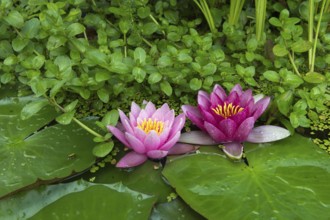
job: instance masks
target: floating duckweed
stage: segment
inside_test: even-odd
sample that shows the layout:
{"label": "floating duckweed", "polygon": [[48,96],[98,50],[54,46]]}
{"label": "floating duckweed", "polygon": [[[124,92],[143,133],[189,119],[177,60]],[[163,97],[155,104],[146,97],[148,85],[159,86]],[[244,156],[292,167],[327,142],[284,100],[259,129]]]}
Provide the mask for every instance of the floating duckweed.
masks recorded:
{"label": "floating duckweed", "polygon": [[173,192],[171,193],[169,194],[171,195],[167,196],[167,201],[170,202],[173,200],[177,198],[177,194]]}
{"label": "floating duckweed", "polygon": [[90,183],[91,182],[94,182],[96,178],[97,177],[93,177],[89,178]]}
{"label": "floating duckweed", "polygon": [[115,165],[117,163],[116,159],[112,159],[111,162],[112,165]]}
{"label": "floating duckweed", "polygon": [[320,148],[326,150],[329,154],[330,152],[330,131],[329,133],[330,127],[330,110],[328,109],[324,111],[319,113],[319,116],[317,120],[311,120],[310,134],[311,134],[314,143],[320,147]]}
{"label": "floating duckweed", "polygon": [[95,165],[93,165],[90,170],[91,173],[94,173],[99,170],[99,167]]}
{"label": "floating duckweed", "polygon": [[97,165],[102,168],[105,167],[105,163],[106,162],[102,161],[97,164]]}
{"label": "floating duckweed", "polygon": [[107,155],[106,158],[105,157],[103,161],[107,163],[108,161],[108,163],[112,161],[113,158],[112,155]]}

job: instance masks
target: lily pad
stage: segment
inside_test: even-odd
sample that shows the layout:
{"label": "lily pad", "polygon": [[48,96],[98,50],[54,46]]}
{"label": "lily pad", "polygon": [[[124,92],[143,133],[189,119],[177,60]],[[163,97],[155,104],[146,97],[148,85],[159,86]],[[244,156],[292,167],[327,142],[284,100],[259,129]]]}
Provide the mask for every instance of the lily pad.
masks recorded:
{"label": "lily pad", "polygon": [[11,98],[0,100],[0,124],[1,122],[0,134],[0,197],[34,183],[38,180],[51,180],[65,177],[75,172],[79,172],[91,166],[95,160],[92,154],[93,141],[91,135],[73,123],[67,126],[61,125],[57,125],[46,127],[57,115],[53,107],[47,106],[27,120],[20,119],[20,111],[26,103],[35,101],[39,99],[29,97],[23,98]]}
{"label": "lily pad", "polygon": [[150,161],[146,161],[145,163],[135,168],[129,169],[121,169],[111,165],[104,168],[102,168],[95,173],[93,173],[83,176],[87,179],[96,177],[94,183],[110,183],[121,182],[130,188],[137,191],[151,195],[157,196],[159,202],[163,202],[167,201],[167,197],[173,192],[172,188],[166,184],[162,178],[161,169],[162,169],[158,163]]}
{"label": "lily pad", "polygon": [[310,140],[298,135],[270,144],[249,144],[245,148],[249,166],[242,162],[235,162],[231,161],[221,154],[211,153],[202,153],[174,159],[166,165],[163,174],[181,197],[195,210],[208,219],[324,219],[328,219],[330,211],[330,189],[329,185],[330,175],[330,156],[316,146]]}
{"label": "lily pad", "polygon": [[189,207],[182,199],[178,198],[175,199],[169,202],[164,203],[160,203],[155,206],[151,215],[149,219],[152,220],[199,220],[203,220],[204,218]]}
{"label": "lily pad", "polygon": [[151,210],[156,198],[142,193],[131,190],[121,183],[109,184],[95,184],[80,180],[65,184],[60,184],[40,187],[37,189],[19,193],[11,197],[4,199],[0,204],[0,218],[3,219],[66,219],[145,219],[150,215]]}

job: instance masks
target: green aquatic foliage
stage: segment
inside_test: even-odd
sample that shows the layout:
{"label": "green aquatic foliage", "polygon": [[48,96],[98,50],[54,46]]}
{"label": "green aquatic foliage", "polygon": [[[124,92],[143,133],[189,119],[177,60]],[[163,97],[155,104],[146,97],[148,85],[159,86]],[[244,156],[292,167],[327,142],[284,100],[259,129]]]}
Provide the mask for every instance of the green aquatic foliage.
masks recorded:
{"label": "green aquatic foliage", "polygon": [[260,218],[264,219],[275,218],[316,218],[327,219],[330,205],[328,181],[330,177],[329,163],[329,156],[307,139],[298,135],[276,142],[278,143],[254,145],[247,146],[245,152],[246,162],[233,162],[225,158],[225,156],[214,150],[205,150],[200,153],[170,160],[164,169],[163,174],[180,197],[194,209],[208,219],[216,219],[220,216],[225,219],[237,219],[241,218],[250,219]]}
{"label": "green aquatic foliage", "polygon": [[1,178],[0,197],[4,196],[26,187],[54,181],[68,176],[76,172],[80,172],[91,166],[95,161],[95,157],[91,154],[93,145],[94,145],[91,136],[76,124],[65,125],[55,125],[49,124],[58,114],[52,107],[48,105],[37,113],[25,120],[20,117],[20,113],[24,105],[34,103],[38,103],[43,100],[31,97],[25,97],[23,98],[9,98],[0,100],[0,109],[1,115],[0,119],[3,125],[0,137],[0,147],[1,167],[0,174]]}

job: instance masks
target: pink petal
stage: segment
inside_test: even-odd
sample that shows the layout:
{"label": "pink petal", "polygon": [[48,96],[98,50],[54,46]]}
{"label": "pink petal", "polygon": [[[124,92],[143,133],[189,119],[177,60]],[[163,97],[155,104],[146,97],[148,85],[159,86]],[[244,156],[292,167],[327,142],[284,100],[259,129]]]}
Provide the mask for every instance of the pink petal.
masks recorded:
{"label": "pink petal", "polygon": [[171,155],[175,155],[184,154],[190,152],[196,151],[196,150],[200,147],[189,144],[180,143],[176,143],[169,151],[168,154]]}
{"label": "pink petal", "polygon": [[129,143],[127,141],[125,137],[124,133],[117,128],[113,126],[109,126],[111,125],[107,126],[108,130],[121,142],[127,147],[131,148]]}
{"label": "pink petal", "polygon": [[281,127],[270,125],[265,125],[261,126],[253,128],[248,137],[246,141],[248,142],[255,143],[262,143],[271,142],[283,139],[289,136],[290,136],[290,132],[286,129]]}
{"label": "pink petal", "polygon": [[148,119],[149,117],[149,116],[146,110],[144,109],[142,109],[139,114],[137,118],[137,122],[138,124],[143,123],[141,122],[145,119]]}
{"label": "pink petal", "polygon": [[237,126],[236,122],[232,120],[229,118],[226,119],[221,121],[219,124],[218,128],[226,135],[227,139],[228,140],[232,140],[232,138],[233,138],[237,128]]}
{"label": "pink petal", "polygon": [[143,154],[147,151],[146,150],[143,143],[137,138],[131,134],[129,133],[125,133],[126,140],[127,140],[133,150],[138,153]]}
{"label": "pink petal", "polygon": [[146,137],[146,133],[141,129],[137,127],[135,127],[134,130],[134,136],[142,142],[144,142],[144,141]]}
{"label": "pink petal", "polygon": [[131,125],[129,120],[127,116],[120,110],[118,110],[119,112],[120,117],[122,124],[127,132],[132,133],[133,133],[132,125]]}
{"label": "pink petal", "polygon": [[173,123],[169,136],[170,139],[175,133],[176,135],[176,133],[181,131],[185,123],[185,115],[183,114],[178,115],[174,120],[174,123]]}
{"label": "pink petal", "polygon": [[157,109],[151,117],[154,119],[157,119],[161,121],[165,121],[164,115],[166,115],[170,110],[171,112],[171,110],[168,105],[167,103],[164,104],[160,107],[162,108]]}
{"label": "pink petal", "polygon": [[248,103],[251,100],[253,100],[252,91],[253,90],[248,89],[250,90],[247,90],[240,95],[240,101],[239,105],[244,108]]}
{"label": "pink petal", "polygon": [[216,125],[217,123],[216,117],[217,119],[218,117],[218,115],[214,113],[214,114],[211,113],[202,109],[200,109],[200,112],[206,122],[207,120],[208,122],[214,124],[212,125]]}
{"label": "pink petal", "polygon": [[147,156],[143,155],[144,154],[139,154],[133,151],[128,153],[116,164],[116,167],[121,168],[127,168],[137,166],[143,163],[147,160]]}
{"label": "pink petal", "polygon": [[208,100],[210,103],[210,95],[206,92],[202,90],[201,89],[198,93],[199,96],[204,96],[204,98]]}
{"label": "pink petal", "polygon": [[224,133],[221,131],[216,127],[210,123],[206,122],[204,122],[204,126],[207,132],[212,138],[213,139],[217,142],[222,142],[226,140],[227,140],[227,139]]}
{"label": "pink petal", "polygon": [[130,111],[129,116],[129,120],[132,126],[133,127],[137,126],[137,119]]}
{"label": "pink petal", "polygon": [[244,110],[238,113],[237,114],[230,117],[237,125],[241,124],[248,116],[249,110],[250,109],[244,108]]}
{"label": "pink petal", "polygon": [[207,107],[211,108],[211,105],[216,107],[218,105],[223,105],[224,102],[220,99],[216,93],[211,93],[210,96],[210,100],[212,104]]}
{"label": "pink petal", "polygon": [[130,111],[135,118],[137,118],[141,110],[141,108],[134,102],[132,102],[131,109],[131,111]]}
{"label": "pink petal", "polygon": [[206,95],[204,91],[199,91],[198,93],[197,100],[199,106],[200,104],[203,108],[208,109],[211,104],[209,97],[207,96]]}
{"label": "pink petal", "polygon": [[246,140],[249,134],[254,126],[255,121],[254,117],[249,117],[242,122],[237,129],[232,141],[235,141],[242,142]]}
{"label": "pink petal", "polygon": [[227,97],[227,95],[225,91],[220,85],[216,84],[213,89],[213,93],[214,93],[219,97],[222,102],[223,103]]}
{"label": "pink petal", "polygon": [[266,109],[268,106],[270,101],[270,97],[266,97],[258,101],[255,105],[254,110],[255,110],[253,116],[255,119],[256,121]]}
{"label": "pink petal", "polygon": [[147,151],[154,150],[158,149],[160,143],[160,139],[157,133],[155,133],[157,132],[153,130],[149,132],[146,137],[144,141],[144,146],[146,150]]}
{"label": "pink petal", "polygon": [[159,136],[160,140],[159,146],[164,144],[169,138],[169,134],[171,130],[171,128],[169,127],[165,127],[163,131]]}
{"label": "pink petal", "polygon": [[148,102],[145,108],[146,111],[149,116],[150,117],[156,110],[155,106],[152,102]]}
{"label": "pink petal", "polygon": [[234,91],[230,93],[227,99],[227,103],[233,103],[234,105],[238,105],[239,103],[239,96],[236,91]]}
{"label": "pink petal", "polygon": [[161,150],[168,150],[175,145],[178,141],[180,137],[181,133],[179,132],[177,132],[177,134],[176,132],[172,138],[167,140],[167,141],[164,145],[159,148]]}
{"label": "pink petal", "polygon": [[188,132],[182,133],[178,141],[184,143],[202,145],[214,145],[218,143],[216,142],[206,133],[202,131],[192,131]]}
{"label": "pink petal", "polygon": [[164,121],[168,121],[168,126],[171,127],[173,123],[175,118],[175,114],[174,110],[171,110],[167,112],[164,116]]}
{"label": "pink petal", "polygon": [[159,150],[151,150],[153,151],[148,151],[147,154],[148,157],[154,159],[159,159],[164,157],[167,156],[168,152],[169,151]]}
{"label": "pink petal", "polygon": [[236,84],[231,90],[230,93],[235,92],[236,92],[239,97],[242,93],[243,93],[242,88],[240,84]]}
{"label": "pink petal", "polygon": [[241,143],[237,142],[229,142],[231,143],[227,143],[223,144],[224,146],[223,150],[224,152],[229,158],[234,159],[240,159],[242,157],[243,153],[243,145]]}
{"label": "pink petal", "polygon": [[203,123],[202,115],[201,114],[197,108],[189,105],[184,105],[183,104],[182,109],[185,114],[192,122],[194,124],[200,128],[200,129],[205,130]]}

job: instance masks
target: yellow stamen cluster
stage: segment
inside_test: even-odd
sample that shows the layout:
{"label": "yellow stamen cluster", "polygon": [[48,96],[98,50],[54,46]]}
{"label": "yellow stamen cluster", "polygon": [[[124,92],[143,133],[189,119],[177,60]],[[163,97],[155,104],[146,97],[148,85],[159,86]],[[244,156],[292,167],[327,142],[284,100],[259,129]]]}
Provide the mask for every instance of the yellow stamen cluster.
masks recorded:
{"label": "yellow stamen cluster", "polygon": [[146,119],[146,118],[140,123],[138,123],[138,128],[142,129],[147,135],[151,130],[152,130],[156,131],[159,136],[163,131],[164,127],[164,122],[160,121],[159,121],[156,119],[152,120],[151,118]]}
{"label": "yellow stamen cluster", "polygon": [[235,115],[240,112],[243,111],[244,108],[243,108],[238,105],[233,105],[231,102],[230,104],[224,103],[224,105],[217,105],[217,107],[212,109],[216,114],[221,116],[225,118],[227,118],[231,116]]}

